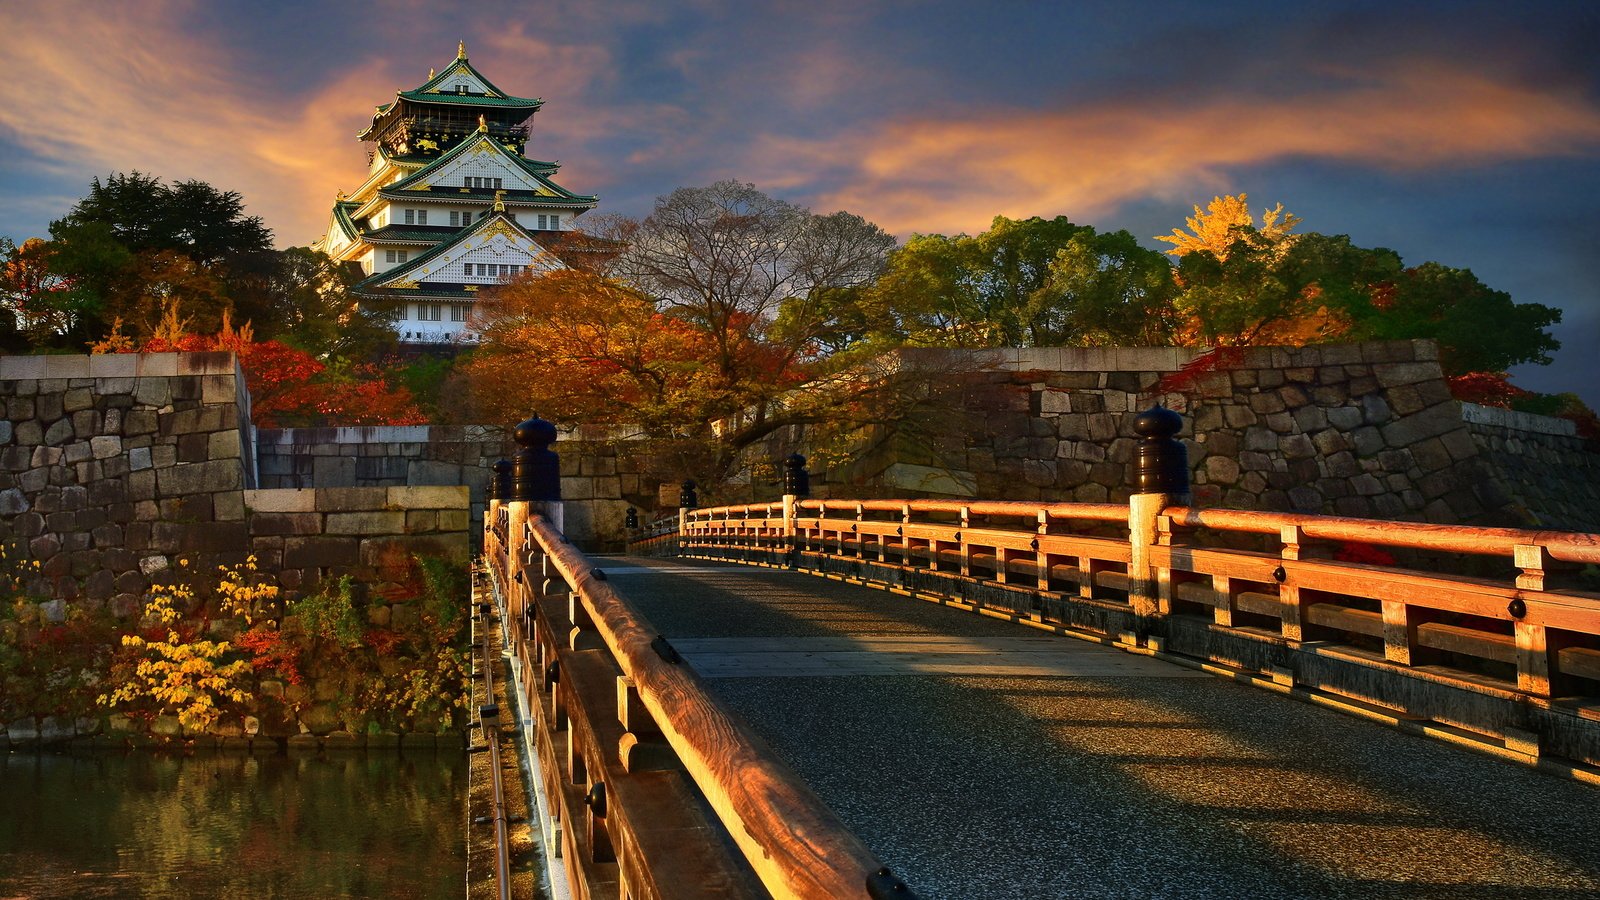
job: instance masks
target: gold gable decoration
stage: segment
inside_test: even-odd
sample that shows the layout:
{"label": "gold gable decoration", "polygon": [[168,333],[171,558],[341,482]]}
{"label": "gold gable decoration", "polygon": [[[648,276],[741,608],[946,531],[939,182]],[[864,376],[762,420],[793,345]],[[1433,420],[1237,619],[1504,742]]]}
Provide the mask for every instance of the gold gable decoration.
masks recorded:
{"label": "gold gable decoration", "polygon": [[498,235],[503,235],[512,240],[518,236],[516,230],[504,218],[497,218],[479,234],[485,240]]}
{"label": "gold gable decoration", "polygon": [[419,283],[414,279],[405,279],[403,280],[390,283],[382,286],[389,288],[400,290],[414,290],[419,288]]}

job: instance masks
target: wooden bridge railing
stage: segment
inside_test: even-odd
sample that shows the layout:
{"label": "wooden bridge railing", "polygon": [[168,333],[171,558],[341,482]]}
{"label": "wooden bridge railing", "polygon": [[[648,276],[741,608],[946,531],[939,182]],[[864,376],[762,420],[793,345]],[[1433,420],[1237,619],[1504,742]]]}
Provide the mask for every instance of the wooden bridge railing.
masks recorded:
{"label": "wooden bridge railing", "polygon": [[[1576,697],[1583,716],[1600,719],[1600,685],[1600,594],[1549,585],[1553,568],[1600,564],[1600,535],[1434,525],[1244,511],[1101,504],[909,500],[786,500],[780,502],[685,511],[677,540],[684,554],[771,562],[838,573],[861,572],[917,590],[982,598],[981,585],[1006,588],[997,601],[1012,615],[1079,626],[1118,621],[1159,645],[1161,624],[1175,616],[1206,621],[1211,628],[1298,646],[1335,647],[1391,666],[1447,674],[1514,690],[1526,698]],[[1482,555],[1505,569],[1504,577],[1472,577],[1398,565],[1388,552],[1417,557],[1439,553]],[[1086,616],[1084,609],[1128,613],[1122,619]]]}
{"label": "wooden bridge railing", "polygon": [[781,897],[785,898],[914,897],[755,734],[712,696],[666,641],[640,620],[599,569],[566,542],[535,502],[492,502],[484,551],[511,624],[514,664],[522,669],[526,705],[533,713],[545,792],[561,834],[561,855],[576,895],[642,898]]}

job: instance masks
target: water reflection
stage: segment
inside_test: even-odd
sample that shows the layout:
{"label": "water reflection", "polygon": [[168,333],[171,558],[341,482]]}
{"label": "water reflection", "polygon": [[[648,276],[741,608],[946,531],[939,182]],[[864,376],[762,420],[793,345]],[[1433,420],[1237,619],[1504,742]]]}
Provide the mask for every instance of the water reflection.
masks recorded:
{"label": "water reflection", "polygon": [[0,754],[0,897],[396,897],[461,897],[465,890],[466,761],[459,754],[428,754],[305,758],[209,755],[185,758],[149,754],[73,756]]}

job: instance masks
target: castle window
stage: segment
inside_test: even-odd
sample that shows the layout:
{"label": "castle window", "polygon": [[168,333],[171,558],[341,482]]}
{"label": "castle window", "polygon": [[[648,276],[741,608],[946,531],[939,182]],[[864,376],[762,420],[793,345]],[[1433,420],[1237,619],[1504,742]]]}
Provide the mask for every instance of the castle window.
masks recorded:
{"label": "castle window", "polygon": [[543,230],[547,228],[547,216],[542,214],[537,217],[537,225],[538,229]]}
{"label": "castle window", "polygon": [[450,320],[453,322],[465,322],[467,319],[467,308],[462,305],[452,305]]}
{"label": "castle window", "polygon": [[559,221],[559,215],[550,215],[550,230],[559,230],[560,226]]}
{"label": "castle window", "polygon": [[452,211],[449,213],[450,219],[450,225],[459,227],[460,223],[460,213],[457,211]]}
{"label": "castle window", "polygon": [[404,209],[404,223],[409,225],[411,224],[415,224],[415,210],[411,209]]}
{"label": "castle window", "polygon": [[442,308],[440,304],[417,304],[417,319],[420,321],[442,321]]}
{"label": "castle window", "polygon": [[466,263],[464,266],[464,274],[468,277],[473,276],[474,264],[470,263]]}
{"label": "castle window", "polygon": [[417,224],[422,225],[427,225],[428,210],[417,210]]}
{"label": "castle window", "polygon": [[397,253],[398,263],[407,263],[409,252],[405,250],[399,250]]}

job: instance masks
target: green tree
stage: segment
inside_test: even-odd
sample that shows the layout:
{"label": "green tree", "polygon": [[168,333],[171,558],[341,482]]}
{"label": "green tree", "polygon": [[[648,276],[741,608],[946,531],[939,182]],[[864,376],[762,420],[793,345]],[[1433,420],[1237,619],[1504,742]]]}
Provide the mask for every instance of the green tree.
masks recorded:
{"label": "green tree", "polygon": [[112,174],[104,181],[93,179],[89,192],[64,218],[51,224],[52,237],[59,240],[76,228],[95,223],[109,227],[112,238],[134,254],[149,251],[171,251],[183,254],[198,264],[208,267],[242,254],[272,250],[272,234],[259,217],[246,216],[241,195],[232,191],[221,191],[201,181],[189,180],[167,185],[158,178],[137,172]]}
{"label": "green tree", "polygon": [[1348,339],[1352,321],[1371,305],[1372,286],[1393,280],[1401,270],[1400,258],[1392,250],[1355,248],[1347,236],[1330,236],[1313,233],[1295,236],[1292,241],[1269,238],[1246,226],[1233,229],[1234,240],[1221,258],[1209,249],[1188,251],[1181,258],[1176,277],[1182,289],[1175,300],[1175,309],[1181,320],[1179,335],[1184,342],[1211,345],[1300,344]]}
{"label": "green tree", "polygon": [[853,322],[860,332],[880,336],[879,344],[902,342],[915,345],[967,347],[1034,346],[1160,342],[1167,331],[1165,310],[1173,293],[1170,267],[1158,253],[1140,247],[1128,232],[1102,233],[1064,218],[1015,220],[996,216],[989,230],[974,236],[917,235],[890,256],[887,271],[868,291],[838,297],[841,321]]}
{"label": "green tree", "polygon": [[1502,372],[1514,365],[1525,363],[1549,364],[1553,353],[1561,344],[1546,329],[1561,321],[1561,310],[1534,303],[1515,303],[1508,293],[1485,286],[1471,271],[1428,262],[1401,272],[1390,282],[1379,284],[1369,295],[1367,304],[1359,307],[1348,335],[1351,339],[1434,339],[1440,344],[1441,364],[1447,374],[1457,375],[1472,372]]}
{"label": "green tree", "polygon": [[1039,343],[1073,346],[1134,345],[1161,345],[1170,342],[1174,321],[1173,301],[1178,291],[1170,265],[1160,253],[1140,246],[1132,234],[1126,231],[1099,233],[1085,226],[1057,251],[1049,266],[1049,279],[1028,307],[1028,318],[1038,323]]}
{"label": "green tree", "polygon": [[75,321],[58,345],[75,348],[108,332],[116,318],[145,336],[161,316],[161,305],[174,297],[181,299],[198,328],[215,329],[225,309],[241,321],[262,316],[266,304],[251,304],[251,286],[276,264],[271,232],[258,218],[245,215],[241,195],[192,180],[168,184],[137,171],[93,180],[88,194],[50,228],[53,272],[70,281]]}

